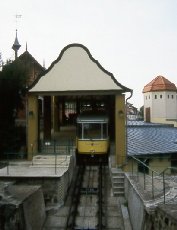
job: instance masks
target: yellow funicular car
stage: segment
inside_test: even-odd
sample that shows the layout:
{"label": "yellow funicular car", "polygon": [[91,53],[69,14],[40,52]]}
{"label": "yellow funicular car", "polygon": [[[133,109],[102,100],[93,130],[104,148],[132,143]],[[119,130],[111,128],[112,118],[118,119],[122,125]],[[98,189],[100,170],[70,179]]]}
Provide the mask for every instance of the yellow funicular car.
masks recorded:
{"label": "yellow funicular car", "polygon": [[84,114],[78,116],[76,121],[77,125],[76,142],[76,158],[78,162],[81,162],[83,159],[89,161],[92,157],[92,161],[107,161],[109,149],[109,134],[108,129],[109,121],[108,116],[104,115],[88,115]]}

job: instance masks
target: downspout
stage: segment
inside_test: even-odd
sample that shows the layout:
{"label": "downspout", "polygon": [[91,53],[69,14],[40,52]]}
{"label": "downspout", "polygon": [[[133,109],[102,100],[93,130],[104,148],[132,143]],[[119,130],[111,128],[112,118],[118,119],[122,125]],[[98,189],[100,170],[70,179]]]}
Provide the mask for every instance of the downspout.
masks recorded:
{"label": "downspout", "polygon": [[127,107],[128,101],[133,95],[133,90],[130,91],[130,95],[126,100],[126,105],[125,103],[126,107],[126,112],[125,117],[126,115],[125,120],[126,131],[125,138],[125,144],[126,152],[126,156],[125,160],[124,165],[127,164],[128,153],[127,149],[128,151],[128,140],[127,142],[128,137],[127,130],[128,130],[127,125]]}

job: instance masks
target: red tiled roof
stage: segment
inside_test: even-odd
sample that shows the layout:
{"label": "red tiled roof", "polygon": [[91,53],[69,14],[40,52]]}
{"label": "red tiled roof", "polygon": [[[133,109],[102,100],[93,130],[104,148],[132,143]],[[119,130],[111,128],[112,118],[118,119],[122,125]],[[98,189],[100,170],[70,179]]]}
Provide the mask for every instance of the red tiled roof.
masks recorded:
{"label": "red tiled roof", "polygon": [[174,83],[170,82],[169,80],[162,76],[158,76],[154,79],[144,87],[143,92],[143,93],[155,91],[177,91],[177,89]]}

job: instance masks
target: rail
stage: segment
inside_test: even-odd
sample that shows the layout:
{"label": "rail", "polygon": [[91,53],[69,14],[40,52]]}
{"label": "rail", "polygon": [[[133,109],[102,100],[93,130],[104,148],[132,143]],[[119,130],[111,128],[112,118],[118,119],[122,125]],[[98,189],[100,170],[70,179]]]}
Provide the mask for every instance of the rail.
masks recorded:
{"label": "rail", "polygon": [[102,205],[103,201],[102,186],[103,188],[102,182],[103,184],[102,177],[102,166],[100,163],[99,170],[99,188],[98,193],[99,191],[98,198],[99,199],[98,202],[99,207],[98,212],[98,230],[102,230],[103,225],[102,224],[102,218],[103,214]]}
{"label": "rail", "polygon": [[[98,172],[96,169],[96,172],[92,166],[87,167],[83,165],[82,166],[78,166],[76,176],[72,187],[70,187],[71,191],[68,192],[71,194],[71,205],[70,205],[67,219],[66,224],[65,230],[71,230],[75,229],[80,230],[84,229],[101,230],[103,229],[103,207],[102,209],[103,201],[103,193],[102,195],[103,179],[102,175],[103,171],[102,165],[101,163],[98,167]],[[88,222],[87,218],[90,218],[90,214],[88,217],[88,206],[90,209],[90,203],[93,195],[98,197],[98,204],[97,202],[98,208],[97,213],[94,214],[98,217],[98,222],[96,226],[89,226],[91,225],[89,224],[94,225],[94,223],[90,223],[90,219]],[[85,203],[82,209],[82,213],[80,215],[79,212],[79,205],[83,205],[81,201],[82,199],[83,201],[83,195],[84,197]],[[98,173],[98,186],[95,187],[94,183],[95,179],[94,172]],[[81,219],[82,217],[82,221],[77,227],[77,220],[78,214]],[[88,224],[87,227],[83,225]],[[86,222],[84,221],[87,220]]]}
{"label": "rail", "polygon": [[81,187],[83,179],[83,175],[85,170],[85,168],[83,165],[82,167],[80,166],[78,170],[75,182],[73,189],[72,196],[71,201],[72,199],[72,203],[69,209],[68,218],[67,218],[65,230],[71,230],[75,229],[75,224],[77,212],[78,207],[79,203],[80,195],[81,191]]}
{"label": "rail", "polygon": [[[144,162],[137,158],[133,156],[130,156],[130,159],[132,159],[132,165],[131,172],[132,176],[134,176],[136,175],[137,180],[142,183],[143,183],[143,189],[146,190],[149,184],[151,188],[150,194],[151,192],[152,199],[153,199],[157,198],[159,194],[162,194],[163,196],[163,202],[165,205],[166,201],[166,177],[168,180],[168,184],[170,180],[171,181],[173,182],[173,178],[171,178],[171,171],[173,171],[177,172],[177,167],[169,167],[165,168],[162,172],[159,172],[155,170],[150,167]],[[143,166],[143,171],[144,172],[140,173],[137,169],[135,174],[134,167],[134,161],[138,162],[139,165]],[[146,169],[148,169],[149,173],[149,174],[146,173]],[[144,176],[140,177],[140,175],[141,173]],[[167,173],[170,169],[170,174],[168,173],[167,175]]]}

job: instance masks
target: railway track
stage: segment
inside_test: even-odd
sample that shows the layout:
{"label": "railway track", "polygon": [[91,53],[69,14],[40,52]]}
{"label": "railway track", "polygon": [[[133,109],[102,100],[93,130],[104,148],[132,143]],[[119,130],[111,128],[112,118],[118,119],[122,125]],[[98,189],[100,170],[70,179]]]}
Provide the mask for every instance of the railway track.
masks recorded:
{"label": "railway track", "polygon": [[74,186],[73,187],[72,198],[72,202],[69,211],[65,230],[69,230],[74,229],[79,230],[86,229],[99,230],[103,229],[103,207],[102,209],[103,202],[104,176],[103,178],[104,169],[101,164],[98,166],[83,166],[78,168],[78,171]]}
{"label": "railway track", "polygon": [[93,166],[77,166],[74,172],[73,179],[67,194],[66,199],[64,205],[56,209],[52,209],[47,213],[47,217],[45,225],[43,229],[46,230],[54,230],[58,229],[63,230],[101,230],[124,230],[124,226],[120,207],[119,198],[112,196],[111,187],[111,183],[110,179],[108,166],[103,165],[99,166],[91,165]]}

